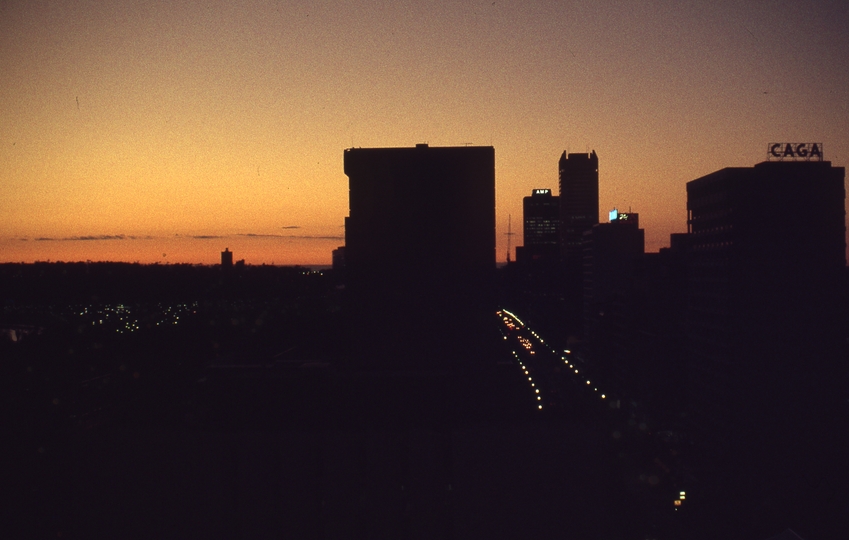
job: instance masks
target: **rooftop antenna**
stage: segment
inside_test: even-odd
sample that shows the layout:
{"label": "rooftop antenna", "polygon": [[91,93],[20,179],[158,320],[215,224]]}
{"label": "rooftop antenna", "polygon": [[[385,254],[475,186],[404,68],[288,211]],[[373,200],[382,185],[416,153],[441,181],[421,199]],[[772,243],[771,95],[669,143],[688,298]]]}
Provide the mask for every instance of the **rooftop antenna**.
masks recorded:
{"label": "rooftop antenna", "polygon": [[512,232],[511,225],[511,214],[508,214],[508,232],[504,234],[507,236],[507,251],[506,260],[508,264],[511,262],[511,237],[516,234]]}

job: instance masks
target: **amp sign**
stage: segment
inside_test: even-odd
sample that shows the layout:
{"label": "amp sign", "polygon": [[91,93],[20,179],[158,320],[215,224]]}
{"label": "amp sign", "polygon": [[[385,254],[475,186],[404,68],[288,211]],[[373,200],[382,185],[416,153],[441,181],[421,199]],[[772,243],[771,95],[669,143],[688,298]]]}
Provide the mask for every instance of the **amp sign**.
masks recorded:
{"label": "amp sign", "polygon": [[769,143],[767,159],[771,161],[782,161],[786,160],[799,161],[823,161],[823,143]]}

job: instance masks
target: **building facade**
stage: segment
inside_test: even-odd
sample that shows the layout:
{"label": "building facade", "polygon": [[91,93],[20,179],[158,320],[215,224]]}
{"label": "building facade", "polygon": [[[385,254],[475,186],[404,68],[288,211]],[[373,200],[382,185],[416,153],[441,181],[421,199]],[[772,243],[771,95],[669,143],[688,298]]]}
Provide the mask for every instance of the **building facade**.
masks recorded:
{"label": "building facade", "polygon": [[556,261],[559,255],[560,231],[560,206],[559,197],[553,195],[550,189],[534,189],[531,195],[523,198],[523,245],[521,249],[517,248],[517,261],[521,263],[544,260]]}
{"label": "building facade", "polygon": [[563,153],[559,161],[560,217],[560,228],[561,234],[560,245],[562,296],[565,309],[565,323],[570,334],[579,334],[581,326],[582,300],[582,268],[583,252],[582,245],[584,232],[590,229],[599,222],[599,191],[598,158],[594,150],[590,154],[580,153]]}
{"label": "building facade", "polygon": [[844,169],[825,162],[763,162],[752,168],[727,168],[687,183],[689,244],[688,271],[688,337],[699,390],[705,401],[697,409],[714,412],[710,421],[720,426],[733,422],[738,407],[745,402],[743,389],[724,400],[714,395],[718,388],[736,388],[732,380],[741,376],[752,381],[782,373],[783,384],[797,386],[789,371],[775,371],[780,366],[802,365],[796,360],[803,357],[817,357],[804,363],[805,379],[834,369],[827,363],[835,357],[827,353],[841,347],[837,315],[842,310],[838,302],[845,265]]}
{"label": "building facade", "polygon": [[567,261],[573,260],[580,261],[583,255],[581,246],[583,233],[599,222],[599,191],[598,158],[594,150],[590,154],[578,153],[563,153],[559,161],[560,216],[561,226],[561,246],[563,259]]}
{"label": "building facade", "polygon": [[583,319],[586,339],[591,340],[602,319],[611,316],[613,312],[610,308],[619,300],[630,293],[637,265],[645,251],[644,229],[639,228],[639,213],[620,213],[614,210],[608,223],[597,224],[584,233],[583,254]]}
{"label": "building facade", "polygon": [[516,260],[517,264],[513,270],[517,295],[510,303],[532,320],[554,323],[560,304],[561,295],[560,278],[560,212],[559,197],[554,195],[550,189],[534,189],[531,195],[523,198],[523,246],[516,247]]}
{"label": "building facade", "polygon": [[[346,285],[347,305],[356,322],[352,322],[352,338],[358,351],[376,363],[392,368],[423,369],[441,365],[473,346],[471,336],[478,336],[494,313],[495,231],[495,164],[493,147],[431,147],[424,144],[411,148],[347,149],[344,155],[344,170],[349,179],[349,215],[346,219]],[[379,340],[366,328],[380,323]]]}
{"label": "building facade", "polygon": [[225,248],[225,251],[221,252],[221,268],[233,268],[233,252],[230,251],[229,248]]}
{"label": "building facade", "polygon": [[844,422],[847,376],[843,278],[845,271],[844,169],[823,161],[763,162],[750,168],[726,168],[687,183],[688,228],[686,334],[689,410],[694,441],[701,454],[699,476],[710,479],[715,493],[704,492],[707,500],[713,497],[715,505],[741,506],[757,500],[760,520],[778,519],[821,494],[808,483],[828,478],[839,424]]}

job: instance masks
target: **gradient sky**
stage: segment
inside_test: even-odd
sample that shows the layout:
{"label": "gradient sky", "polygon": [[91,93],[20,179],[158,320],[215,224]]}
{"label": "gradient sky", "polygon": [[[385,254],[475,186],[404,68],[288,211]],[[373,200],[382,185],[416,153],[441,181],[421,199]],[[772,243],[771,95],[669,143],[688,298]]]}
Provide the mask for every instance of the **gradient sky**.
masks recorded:
{"label": "gradient sky", "polygon": [[669,233],[686,231],[686,182],[726,166],[750,166],[765,159],[768,141],[824,142],[825,158],[837,166],[849,166],[849,2],[835,1],[458,1],[112,0],[4,1],[0,1],[0,261],[79,260],[215,263],[226,246],[249,264],[329,264],[331,250],[344,243],[344,218],[347,214],[347,179],[341,166],[345,147],[476,144],[496,147],[498,260],[505,260],[508,214],[512,214],[514,246],[521,243],[521,203],[533,188],[557,188],[557,162],[562,151],[599,153],[602,218],[611,207],[639,212],[648,252],[668,245]]}

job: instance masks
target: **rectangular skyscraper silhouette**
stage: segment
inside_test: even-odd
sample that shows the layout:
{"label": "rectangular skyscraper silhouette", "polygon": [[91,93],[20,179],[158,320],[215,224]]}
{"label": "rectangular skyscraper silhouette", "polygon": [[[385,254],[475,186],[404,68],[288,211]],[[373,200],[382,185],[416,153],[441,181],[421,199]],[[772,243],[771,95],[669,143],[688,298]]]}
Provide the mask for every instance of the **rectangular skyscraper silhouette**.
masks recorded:
{"label": "rectangular skyscraper silhouette", "polygon": [[584,337],[592,342],[609,341],[609,336],[602,340],[597,332],[606,313],[608,320],[616,315],[617,306],[623,296],[630,296],[636,268],[645,252],[644,230],[639,227],[639,213],[621,213],[617,211],[611,213],[611,220],[607,223],[598,223],[584,234],[582,271],[583,277],[583,313]]}
{"label": "rectangular skyscraper silhouette", "polygon": [[560,232],[560,208],[559,197],[553,196],[550,189],[534,189],[531,196],[523,197],[523,246],[521,250],[522,257],[531,260],[546,259],[547,263],[554,262],[559,256]]}
{"label": "rectangular skyscraper silhouette", "polygon": [[580,325],[582,298],[582,262],[583,254],[582,245],[584,232],[590,229],[599,222],[599,191],[598,158],[594,150],[590,153],[563,153],[559,161],[560,215],[562,277],[563,283],[563,296],[566,306],[566,321],[571,331],[576,331]]}
{"label": "rectangular skyscraper silhouette", "polygon": [[599,222],[599,191],[598,158],[595,151],[588,154],[582,153],[563,153],[559,161],[560,211],[563,256],[565,260],[576,259],[580,261],[582,254],[581,246],[583,233]]}
{"label": "rectangular skyscraper silhouette", "polygon": [[391,369],[442,369],[454,359],[472,353],[474,339],[489,323],[495,308],[493,290],[495,263],[495,168],[493,147],[432,147],[422,144],[412,148],[347,149],[344,155],[344,170],[349,179],[349,216],[346,221],[347,306],[351,314],[351,335],[355,348],[368,364]]}
{"label": "rectangular skyscraper silhouette", "polygon": [[224,268],[233,268],[233,252],[230,251],[229,248],[225,248],[225,251],[221,252],[221,266]]}
{"label": "rectangular skyscraper silhouette", "polygon": [[708,494],[729,507],[741,508],[753,501],[771,501],[760,508],[759,518],[769,523],[794,510],[800,496],[811,506],[828,499],[812,481],[833,476],[845,425],[846,360],[844,291],[845,253],[844,169],[825,161],[763,162],[751,168],[726,168],[687,183],[688,232],[687,355],[690,377],[688,397],[693,438],[703,453],[696,476],[711,477],[716,493]]}
{"label": "rectangular skyscraper silhouette", "polygon": [[[752,381],[768,374],[772,383],[789,376],[791,364],[804,371],[795,375],[807,378],[836,367],[823,364],[840,345],[838,294],[845,270],[844,169],[827,162],[763,162],[752,168],[726,168],[687,183],[690,241],[688,318],[690,353],[701,374],[694,396],[716,424],[725,424],[738,415],[732,400],[717,400],[716,391],[729,397],[729,365],[744,380]],[[740,388],[736,400],[755,395],[753,389]],[[830,386],[827,375],[816,393],[820,394]],[[800,380],[792,377],[784,382],[797,388]],[[807,357],[804,368],[797,359]],[[785,362],[787,369],[776,369]]]}
{"label": "rectangular skyscraper silhouette", "polygon": [[557,312],[560,295],[559,279],[560,261],[560,208],[559,197],[554,195],[550,189],[534,189],[531,195],[523,198],[523,245],[516,248],[516,259],[519,266],[520,278],[518,285],[521,292],[521,305],[516,301],[517,306],[522,307],[524,313],[541,319],[552,320],[551,314]]}

